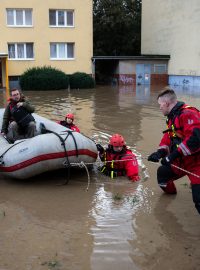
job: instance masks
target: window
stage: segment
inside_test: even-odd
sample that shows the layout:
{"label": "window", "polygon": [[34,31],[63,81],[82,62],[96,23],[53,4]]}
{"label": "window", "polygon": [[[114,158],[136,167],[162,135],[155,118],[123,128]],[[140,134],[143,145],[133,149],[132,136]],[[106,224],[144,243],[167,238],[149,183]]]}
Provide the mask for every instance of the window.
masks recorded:
{"label": "window", "polygon": [[167,65],[165,64],[154,64],[154,73],[157,74],[161,74],[166,73],[167,69]]}
{"label": "window", "polygon": [[29,26],[28,27],[32,26],[32,9],[7,9],[7,25],[10,26],[17,26],[21,27],[21,26],[25,27]]}
{"label": "window", "polygon": [[54,60],[54,59],[58,60],[57,59],[63,60],[68,59],[74,59],[74,43],[50,43],[50,58]]}
{"label": "window", "polygon": [[61,27],[73,27],[74,25],[74,11],[68,10],[49,10],[49,24],[50,26]]}
{"label": "window", "polygon": [[32,60],[34,56],[33,55],[33,43],[12,43],[8,44],[8,51],[9,59],[13,59],[22,60],[26,59],[27,60]]}

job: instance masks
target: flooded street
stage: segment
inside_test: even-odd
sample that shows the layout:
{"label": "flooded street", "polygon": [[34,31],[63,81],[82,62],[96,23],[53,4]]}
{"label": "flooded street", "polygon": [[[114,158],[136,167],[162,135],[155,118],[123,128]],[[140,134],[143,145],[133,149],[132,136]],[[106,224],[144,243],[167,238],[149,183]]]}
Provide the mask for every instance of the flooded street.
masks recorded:
{"label": "flooded street", "polygon": [[[62,120],[67,113],[71,112],[75,114],[75,121],[82,133],[94,139],[96,143],[107,144],[110,136],[114,133],[119,133],[123,135],[128,146],[137,154],[140,167],[141,181],[133,183],[123,176],[113,180],[101,174],[98,170],[99,160],[90,173],[91,180],[89,184],[86,171],[82,169],[78,170],[72,169],[68,185],[62,185],[66,180],[66,175],[64,171],[47,173],[28,180],[17,180],[7,179],[0,175],[0,270],[112,270],[195,270],[200,269],[199,242],[200,231],[199,216],[193,204],[191,191],[187,177],[176,182],[178,194],[174,196],[165,195],[157,185],[156,172],[158,165],[147,161],[146,157],[157,148],[164,129],[166,128],[165,119],[159,110],[156,98],[161,87],[138,86],[136,89],[132,87],[110,87],[102,86],[92,90],[48,91],[24,92],[35,106],[37,113],[52,120]],[[200,90],[177,89],[178,98],[183,101],[200,109]],[[5,95],[0,91],[0,108],[5,105]],[[85,190],[90,183],[88,191]]]}

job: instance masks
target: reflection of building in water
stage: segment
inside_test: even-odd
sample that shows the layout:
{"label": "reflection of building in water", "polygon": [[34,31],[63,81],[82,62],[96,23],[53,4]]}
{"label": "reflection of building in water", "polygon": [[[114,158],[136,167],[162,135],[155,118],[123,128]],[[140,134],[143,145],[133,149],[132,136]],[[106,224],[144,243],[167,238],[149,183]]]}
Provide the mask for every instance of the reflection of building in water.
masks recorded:
{"label": "reflection of building in water", "polygon": [[181,95],[183,94],[187,96],[189,96],[200,97],[200,90],[199,86],[194,86],[190,85],[186,86],[185,85],[181,86],[181,85],[179,86],[173,86],[173,89],[176,91],[177,95]]}
{"label": "reflection of building in water", "polygon": [[137,85],[136,88],[136,103],[141,104],[145,104],[149,103],[150,97],[150,85]]}
{"label": "reflection of building in water", "polygon": [[95,117],[95,121],[94,121],[96,129],[107,133],[111,135],[115,133],[118,133],[123,135],[128,145],[133,146],[141,136],[141,105],[136,103],[136,94],[135,87],[130,86],[123,88],[119,87],[104,87],[98,88],[95,92],[95,98],[94,107],[95,111],[94,113]]}
{"label": "reflection of building in water", "polygon": [[195,0],[191,2],[187,0],[180,0],[166,1],[156,0],[152,1],[146,0],[142,0],[142,30],[141,53],[150,55],[159,54],[165,54],[170,55],[169,66],[168,64],[169,83],[173,85],[189,85],[200,86],[200,55],[199,51],[200,35],[198,35],[200,23],[200,5],[199,0]]}
{"label": "reflection of building in water", "polygon": [[125,86],[119,86],[118,104],[120,108],[120,109],[131,108],[135,102],[136,98],[136,87],[134,86],[129,85]]}
{"label": "reflection of building in water", "polygon": [[137,85],[135,86],[119,86],[119,107],[122,108],[126,107],[126,108],[134,106],[132,105],[134,104],[145,104],[149,102],[150,98],[150,85]]}

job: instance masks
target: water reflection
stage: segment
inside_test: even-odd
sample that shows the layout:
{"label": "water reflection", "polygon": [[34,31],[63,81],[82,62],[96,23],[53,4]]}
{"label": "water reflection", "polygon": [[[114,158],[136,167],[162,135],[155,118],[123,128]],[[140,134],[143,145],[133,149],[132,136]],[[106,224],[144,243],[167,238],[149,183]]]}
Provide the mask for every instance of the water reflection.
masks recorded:
{"label": "water reflection", "polygon": [[94,245],[93,254],[91,259],[92,269],[98,270],[99,269],[138,269],[136,265],[131,259],[130,254],[138,254],[137,250],[131,243],[136,237],[135,231],[136,223],[136,214],[140,211],[151,211],[151,207],[148,202],[149,198],[149,190],[145,189],[141,184],[131,184],[127,182],[124,183],[117,181],[115,182],[111,182],[100,186],[94,197],[93,206],[90,215],[95,219],[96,223],[91,229],[92,234],[94,238]]}
{"label": "water reflection", "polygon": [[131,107],[136,104],[148,104],[151,98],[150,91],[150,85],[137,85],[135,86],[120,86],[119,89],[119,107],[122,108],[125,106],[126,108]]}
{"label": "water reflection", "polygon": [[195,97],[200,97],[200,87],[198,86],[190,86],[184,85],[186,86],[171,86],[177,94],[178,95],[183,95]]}

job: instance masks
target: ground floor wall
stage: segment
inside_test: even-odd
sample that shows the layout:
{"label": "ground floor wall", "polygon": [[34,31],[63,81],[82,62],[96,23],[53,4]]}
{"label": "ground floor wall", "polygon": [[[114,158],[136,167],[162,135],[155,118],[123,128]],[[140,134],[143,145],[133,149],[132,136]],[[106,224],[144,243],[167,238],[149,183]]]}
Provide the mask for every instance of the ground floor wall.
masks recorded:
{"label": "ground floor wall", "polygon": [[189,76],[185,75],[187,76],[181,75],[169,75],[169,84],[173,86],[200,86],[200,76]]}
{"label": "ground floor wall", "polygon": [[163,84],[168,84],[168,73],[167,75],[168,67],[168,60],[121,60],[118,65],[113,75],[113,80],[114,82],[119,84],[120,85],[137,85],[162,83]]}
{"label": "ground floor wall", "polygon": [[[114,78],[113,82],[114,81],[120,85],[140,85],[140,83],[137,83],[136,82],[136,74],[115,74],[113,78]],[[151,77],[146,79],[148,80],[149,78],[150,82],[150,83],[147,84],[156,84],[156,83],[163,84],[168,84],[168,75],[166,74],[151,74],[150,76]],[[147,83],[141,83],[141,84],[145,84]],[[146,77],[148,77],[148,76],[147,74]]]}

